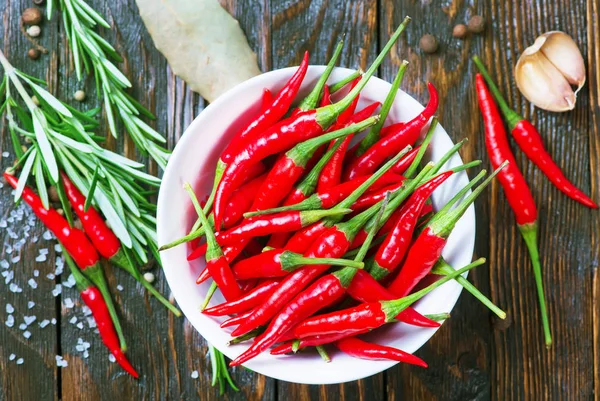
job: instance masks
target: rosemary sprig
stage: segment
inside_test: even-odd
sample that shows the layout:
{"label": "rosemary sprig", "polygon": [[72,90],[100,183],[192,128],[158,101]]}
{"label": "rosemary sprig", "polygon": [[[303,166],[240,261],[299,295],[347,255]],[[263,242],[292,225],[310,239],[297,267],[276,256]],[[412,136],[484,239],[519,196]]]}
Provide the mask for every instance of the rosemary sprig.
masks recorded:
{"label": "rosemary sprig", "polygon": [[103,101],[108,127],[114,137],[118,137],[116,119],[119,119],[139,150],[154,159],[159,166],[164,169],[167,163],[170,152],[158,143],[166,143],[165,138],[142,120],[139,115],[144,115],[151,119],[155,118],[153,114],[125,92],[132,84],[123,73],[116,67],[115,63],[123,60],[110,43],[109,43],[96,32],[98,24],[110,30],[108,22],[96,11],[83,0],[48,0],[48,18],[51,18],[53,11],[57,6],[63,18],[64,25],[72,52],[77,77],[81,82],[83,69],[88,75],[93,73],[96,84],[98,98]]}

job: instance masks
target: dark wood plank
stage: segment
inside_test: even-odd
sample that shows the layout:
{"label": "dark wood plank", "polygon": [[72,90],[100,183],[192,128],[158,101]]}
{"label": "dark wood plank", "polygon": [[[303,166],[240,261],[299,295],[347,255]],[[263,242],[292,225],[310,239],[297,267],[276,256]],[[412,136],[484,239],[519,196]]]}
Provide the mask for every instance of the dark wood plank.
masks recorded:
{"label": "dark wood plank", "polygon": [[[309,50],[311,64],[326,64],[340,38],[345,34],[345,46],[338,65],[353,68],[367,68],[369,62],[375,58],[378,44],[377,31],[377,1],[362,0],[353,2],[329,1],[280,1],[271,3],[272,28],[273,69],[281,68],[291,65],[298,65],[305,50]],[[377,375],[366,379],[341,385],[319,386],[302,385],[285,382],[277,382],[277,399],[286,400],[293,399],[350,400],[365,399],[376,400],[385,398],[383,375]]]}
{"label": "dark wood plank", "polygon": [[[57,316],[57,305],[51,292],[58,280],[45,278],[47,274],[54,272],[53,241],[42,239],[43,227],[37,220],[27,228],[31,214],[26,205],[15,206],[13,202],[12,189],[6,183],[0,190],[0,253],[0,264],[8,260],[10,266],[6,268],[0,267],[1,271],[15,276],[8,283],[4,276],[0,277],[0,399],[21,400],[47,400],[58,399],[58,378],[55,360],[57,352],[57,326],[50,324],[43,329],[38,324],[45,319],[51,320]],[[20,17],[23,9],[30,6],[29,2],[19,1],[3,2],[2,23],[0,45],[4,53],[14,66],[30,74],[56,81],[55,59],[45,55],[37,61],[31,61],[25,53],[32,45],[20,30]],[[0,125],[0,153],[9,152],[9,157],[1,156],[0,165],[3,172],[14,160],[13,150],[4,117]],[[57,45],[56,39],[47,28],[47,24],[42,24],[42,34],[37,42],[51,52],[55,50]],[[19,326],[24,322],[24,316],[35,316],[36,320],[27,327],[32,336],[28,340]],[[34,262],[41,248],[49,249],[48,262]],[[13,327],[6,326],[9,316],[6,310],[7,303],[13,306]],[[17,244],[25,235],[26,229],[30,236],[19,251]],[[10,284],[16,284],[23,292],[14,293],[10,289]],[[27,282],[33,278],[38,287],[34,290]],[[36,303],[30,310],[28,306],[30,301]],[[34,278],[34,270],[39,270],[39,276]],[[32,243],[33,237],[38,237],[38,242]],[[17,212],[22,214],[20,219],[15,217]],[[24,363],[16,365],[21,357]],[[10,361],[11,354],[15,354],[15,359]],[[17,237],[11,237],[11,232]]]}

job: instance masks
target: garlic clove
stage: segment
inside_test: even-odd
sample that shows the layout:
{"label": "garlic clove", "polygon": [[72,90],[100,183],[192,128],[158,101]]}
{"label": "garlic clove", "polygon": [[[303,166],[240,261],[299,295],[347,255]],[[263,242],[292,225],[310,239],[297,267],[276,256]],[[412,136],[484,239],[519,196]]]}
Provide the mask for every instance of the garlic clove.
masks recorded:
{"label": "garlic clove", "polygon": [[542,44],[540,49],[546,57],[565,77],[570,84],[578,87],[577,91],[583,86],[586,80],[586,72],[583,57],[576,43],[568,34],[558,31],[551,31],[540,36],[536,41],[541,40]]}
{"label": "garlic clove", "polygon": [[574,109],[576,99],[576,95],[573,91],[570,84],[562,74],[548,59],[539,49],[543,45],[543,41],[536,41],[536,44],[525,50],[519,59],[515,68],[515,80],[518,88],[525,97],[536,106],[549,111],[565,111]]}

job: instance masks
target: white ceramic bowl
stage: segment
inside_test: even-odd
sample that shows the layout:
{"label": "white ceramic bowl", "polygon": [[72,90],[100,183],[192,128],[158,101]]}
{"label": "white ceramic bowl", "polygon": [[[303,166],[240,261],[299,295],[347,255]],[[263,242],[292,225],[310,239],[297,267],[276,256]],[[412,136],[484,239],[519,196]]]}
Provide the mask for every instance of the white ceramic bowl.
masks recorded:
{"label": "white ceramic bowl", "polygon": [[[185,235],[197,217],[182,186],[190,181],[199,197],[209,193],[213,180],[214,168],[220,152],[238,127],[258,110],[263,88],[268,88],[275,94],[294,72],[296,68],[286,68],[258,76],[239,85],[220,97],[200,114],[187,129],[175,148],[164,175],[158,201],[158,242],[164,244]],[[257,372],[273,378],[292,382],[312,384],[325,384],[347,382],[370,376],[393,366],[396,362],[362,360],[353,358],[332,349],[332,363],[324,363],[316,353],[307,353],[290,356],[275,356],[265,353],[244,365]],[[219,325],[222,320],[200,314],[199,307],[210,284],[195,285],[195,279],[205,266],[201,258],[189,263],[186,259],[189,249],[186,244],[161,253],[165,275],[176,299],[184,314],[203,337],[230,358],[235,358],[247,348],[247,344],[227,346],[230,331],[221,329]],[[457,268],[468,264],[472,257],[475,235],[475,214],[472,206],[457,224],[443,253],[450,264]],[[437,329],[418,328],[403,324],[393,324],[370,334],[370,340],[396,347],[411,353],[417,350],[435,333]],[[415,307],[422,314],[450,312],[458,298],[462,287],[455,282],[449,282],[424,297]],[[423,108],[415,99],[400,90],[390,113],[391,121],[406,121],[418,114]],[[435,192],[432,198],[435,207],[439,208],[468,182],[467,174],[461,173],[452,177]],[[389,83],[373,77],[362,92],[358,109],[374,101],[383,102],[390,87]],[[430,146],[429,158],[435,162],[454,144],[439,124]],[[323,72],[324,66],[310,66],[303,84],[305,94]],[[335,68],[329,82],[336,82],[353,71],[345,68]],[[460,165],[462,159],[457,155],[449,161],[448,166]],[[211,302],[211,306],[223,302],[222,296],[217,292]]]}

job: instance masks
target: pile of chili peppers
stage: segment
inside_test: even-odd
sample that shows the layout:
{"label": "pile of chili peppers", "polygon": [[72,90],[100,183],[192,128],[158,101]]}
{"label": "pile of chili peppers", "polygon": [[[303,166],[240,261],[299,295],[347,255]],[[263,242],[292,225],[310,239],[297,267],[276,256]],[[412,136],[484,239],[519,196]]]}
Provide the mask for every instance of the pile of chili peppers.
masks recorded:
{"label": "pile of chili peppers", "polygon": [[484,120],[486,148],[493,168],[505,161],[509,161],[509,166],[500,173],[499,180],[509,203],[515,215],[518,227],[529,251],[534,273],[546,346],[551,347],[552,339],[546,306],[542,277],[542,273],[537,242],[537,210],[535,202],[527,183],[520,170],[511,151],[504,124],[506,122],[517,145],[536,166],[543,172],[553,185],[569,197],[585,206],[594,209],[598,208],[597,204],[566,178],[562,171],[545,148],[540,134],[533,124],[525,119],[509,107],[480,59],[476,55],[473,59],[480,73],[476,74],[476,87],[480,109]]}
{"label": "pile of chili peppers", "polygon": [[[325,360],[330,360],[325,345],[331,344],[344,353],[358,358],[398,361],[427,367],[421,359],[398,349],[367,342],[357,337],[386,324],[401,322],[421,327],[438,327],[448,315],[424,316],[410,306],[426,294],[450,280],[456,280],[501,318],[506,315],[460,274],[485,262],[482,258],[456,271],[443,260],[442,251],[456,223],[506,163],[499,163],[492,175],[481,172],[438,211],[433,210],[430,198],[434,191],[456,173],[478,165],[479,161],[444,170],[446,163],[466,141],[461,141],[436,163],[423,163],[423,159],[436,130],[438,95],[434,84],[428,83],[430,99],[424,110],[409,122],[390,122],[387,117],[407,66],[404,61],[383,104],[375,103],[357,111],[359,94],[410,21],[408,16],[394,33],[370,68],[363,74],[357,73],[338,83],[327,85],[338,51],[306,98],[295,101],[309,63],[308,53],[295,73],[279,93],[264,97],[261,110],[235,134],[217,162],[214,188],[203,208],[188,183],[185,188],[198,215],[198,220],[188,235],[162,246],[161,251],[186,242],[190,244],[189,260],[205,257],[206,266],[196,281],[213,280],[205,306],[216,289],[221,291],[226,302],[203,309],[204,314],[222,319],[222,327],[231,329],[232,344],[253,340],[252,345],[230,364],[240,365],[268,350],[275,355],[295,352],[313,346]],[[368,134],[353,147],[349,146],[352,138],[368,128]],[[204,236],[206,240],[200,246],[197,239]]]}

